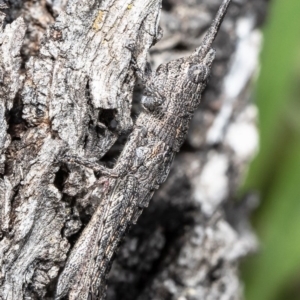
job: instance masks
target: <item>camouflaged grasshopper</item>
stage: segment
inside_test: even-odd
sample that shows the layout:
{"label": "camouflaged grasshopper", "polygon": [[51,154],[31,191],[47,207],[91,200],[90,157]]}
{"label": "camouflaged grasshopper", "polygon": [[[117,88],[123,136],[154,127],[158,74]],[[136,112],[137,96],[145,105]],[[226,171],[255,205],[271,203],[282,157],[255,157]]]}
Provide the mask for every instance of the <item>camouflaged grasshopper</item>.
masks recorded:
{"label": "camouflaged grasshopper", "polygon": [[65,158],[66,161],[81,164],[102,175],[101,180],[106,177],[107,187],[102,200],[88,224],[72,250],[65,266],[59,278],[56,299],[60,299],[66,296],[70,299],[80,300],[105,298],[105,281],[115,252],[122,237],[131,224],[135,223],[145,207],[147,207],[154,192],[167,178],[174,157],[183,143],[186,136],[191,118],[200,103],[201,95],[207,83],[215,54],[212,45],[231,0],[223,0],[216,17],[205,36],[201,46],[190,56],[178,59],[159,66],[155,73],[143,73],[132,59],[134,69],[144,84],[146,92],[142,102],[144,110],[139,116],[132,132],[113,170],[80,158],[72,157]]}

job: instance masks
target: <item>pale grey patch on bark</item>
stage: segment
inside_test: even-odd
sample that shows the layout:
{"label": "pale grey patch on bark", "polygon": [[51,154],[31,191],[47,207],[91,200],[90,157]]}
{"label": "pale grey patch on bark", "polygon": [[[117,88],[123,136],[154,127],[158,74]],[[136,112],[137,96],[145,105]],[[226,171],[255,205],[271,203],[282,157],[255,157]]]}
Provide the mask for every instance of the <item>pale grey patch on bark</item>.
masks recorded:
{"label": "pale grey patch on bark", "polygon": [[[4,20],[4,15],[0,15],[0,25],[1,29],[0,34],[0,99],[1,97],[0,106],[0,173],[4,175],[5,169],[5,162],[7,158],[5,153],[11,141],[11,136],[7,133],[8,129],[7,118],[7,112],[13,108],[15,99],[24,79],[19,75],[19,71],[21,64],[20,50],[22,45],[25,33],[26,27],[22,18],[20,18],[8,25],[3,29],[2,23]],[[15,181],[7,176],[3,176],[0,180],[0,195],[1,217],[1,227],[2,231],[7,232],[9,231],[10,216],[11,208],[11,201],[14,195],[13,189],[16,185]]]}

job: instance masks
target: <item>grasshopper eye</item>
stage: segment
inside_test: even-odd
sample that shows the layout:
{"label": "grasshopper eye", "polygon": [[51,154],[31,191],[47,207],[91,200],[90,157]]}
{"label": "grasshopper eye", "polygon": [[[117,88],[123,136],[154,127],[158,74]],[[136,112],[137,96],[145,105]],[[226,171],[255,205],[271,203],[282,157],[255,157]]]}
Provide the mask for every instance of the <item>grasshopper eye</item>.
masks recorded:
{"label": "grasshopper eye", "polygon": [[209,70],[205,65],[201,64],[197,65],[194,65],[189,68],[188,72],[188,76],[189,80],[197,84],[198,84],[205,81],[207,78],[209,74]]}
{"label": "grasshopper eye", "polygon": [[141,101],[142,105],[145,109],[149,111],[153,111],[156,107],[156,103],[153,97],[145,96],[144,96]]}

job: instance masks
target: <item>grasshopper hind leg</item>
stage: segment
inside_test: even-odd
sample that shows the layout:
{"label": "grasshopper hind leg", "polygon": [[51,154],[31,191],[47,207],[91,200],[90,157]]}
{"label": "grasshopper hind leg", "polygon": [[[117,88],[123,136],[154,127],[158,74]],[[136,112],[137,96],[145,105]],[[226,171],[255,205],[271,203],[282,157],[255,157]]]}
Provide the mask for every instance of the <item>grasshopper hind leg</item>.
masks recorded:
{"label": "grasshopper hind leg", "polygon": [[102,175],[115,178],[119,177],[119,175],[117,171],[113,169],[110,169],[94,161],[77,156],[76,156],[67,155],[62,158],[62,162],[67,163],[74,163],[91,169],[95,172]]}

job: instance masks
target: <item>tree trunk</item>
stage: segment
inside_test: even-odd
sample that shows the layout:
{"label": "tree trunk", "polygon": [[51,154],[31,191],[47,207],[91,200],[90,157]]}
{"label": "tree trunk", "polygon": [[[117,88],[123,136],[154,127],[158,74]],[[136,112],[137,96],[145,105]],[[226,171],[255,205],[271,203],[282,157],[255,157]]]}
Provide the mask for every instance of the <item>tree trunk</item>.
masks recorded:
{"label": "tree trunk", "polygon": [[[140,110],[141,87],[135,84],[135,76],[130,66],[131,54],[126,47],[129,43],[134,44],[138,65],[142,68],[146,66],[147,54],[151,47],[151,61],[154,66],[170,60],[188,55],[198,46],[220,4],[220,0],[189,1],[169,0],[164,2],[160,20],[160,0],[83,0],[77,1],[55,0],[10,0],[10,6],[0,18],[3,28],[0,32],[0,141],[1,276],[0,299],[54,299],[59,277],[72,250],[99,204],[103,190],[96,184],[97,178],[91,169],[79,165],[61,163],[60,158],[66,153],[100,161],[109,166],[113,165],[121,150]],[[121,245],[109,275],[107,299],[241,299],[242,287],[238,274],[238,260],[255,249],[257,242],[248,224],[248,213],[255,204],[255,196],[247,197],[242,202],[234,203],[235,194],[243,179],[248,165],[257,149],[256,108],[251,102],[251,84],[257,72],[259,51],[261,46],[261,34],[258,29],[264,19],[267,4],[267,0],[237,1],[232,3],[215,43],[217,54],[210,81],[201,104],[192,121],[187,139],[180,153],[175,159],[169,178],[157,192],[138,222],[131,230]],[[160,37],[159,20],[164,32],[164,38],[152,48]]]}

